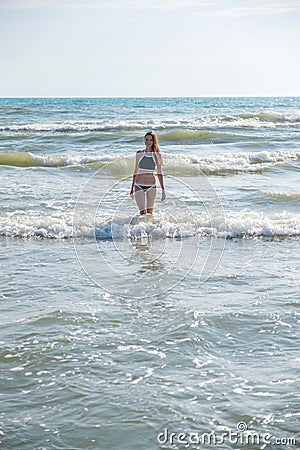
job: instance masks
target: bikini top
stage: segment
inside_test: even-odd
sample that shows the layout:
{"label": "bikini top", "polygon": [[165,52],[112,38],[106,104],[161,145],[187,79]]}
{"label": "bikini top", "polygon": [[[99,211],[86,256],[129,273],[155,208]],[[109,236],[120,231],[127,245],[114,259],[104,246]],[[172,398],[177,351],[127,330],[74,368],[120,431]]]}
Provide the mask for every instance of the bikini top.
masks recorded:
{"label": "bikini top", "polygon": [[139,166],[140,171],[145,172],[154,172],[154,171],[156,167],[156,161],[154,157],[153,153],[152,153],[149,155],[146,154],[146,150],[144,150],[143,155],[140,159],[138,163],[138,168]]}

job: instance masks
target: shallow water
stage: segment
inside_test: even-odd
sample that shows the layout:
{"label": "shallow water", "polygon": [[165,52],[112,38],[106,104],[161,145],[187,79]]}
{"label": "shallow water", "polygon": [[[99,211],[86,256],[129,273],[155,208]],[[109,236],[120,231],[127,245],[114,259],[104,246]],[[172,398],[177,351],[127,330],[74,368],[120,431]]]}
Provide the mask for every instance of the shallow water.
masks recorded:
{"label": "shallow water", "polygon": [[[299,99],[4,99],[0,101],[1,161],[1,312],[0,443],[4,449],[125,449],[172,449],[212,447],[230,449],[298,448],[299,444],[299,237],[300,233],[299,196]],[[128,197],[134,152],[141,147],[143,133],[156,125],[165,161],[166,203],[157,202],[153,220],[137,220],[135,203]]]}

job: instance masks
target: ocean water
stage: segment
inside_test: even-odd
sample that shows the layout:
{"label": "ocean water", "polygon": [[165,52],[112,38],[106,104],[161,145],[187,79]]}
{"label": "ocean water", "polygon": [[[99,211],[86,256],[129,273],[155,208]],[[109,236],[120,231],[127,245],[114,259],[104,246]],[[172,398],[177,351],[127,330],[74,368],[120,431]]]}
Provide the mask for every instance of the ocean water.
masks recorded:
{"label": "ocean water", "polygon": [[[1,190],[0,241],[1,245],[0,384],[0,448],[27,450],[45,449],[146,450],[221,448],[228,449],[299,449],[299,391],[300,179],[300,98],[284,98],[102,98],[0,99],[0,152]],[[159,188],[153,218],[139,218],[135,202],[129,197],[135,152],[143,147],[143,135],[152,128],[157,132],[163,157],[167,199],[161,203]]]}

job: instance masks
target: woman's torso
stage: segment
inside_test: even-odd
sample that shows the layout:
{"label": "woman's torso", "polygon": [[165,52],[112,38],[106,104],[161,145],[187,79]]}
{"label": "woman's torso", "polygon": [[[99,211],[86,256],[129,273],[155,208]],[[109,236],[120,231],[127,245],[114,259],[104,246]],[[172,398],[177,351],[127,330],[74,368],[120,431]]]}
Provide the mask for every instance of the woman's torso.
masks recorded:
{"label": "woman's torso", "polygon": [[136,179],[136,182],[140,184],[149,185],[153,184],[155,182],[155,178],[154,173],[156,169],[156,159],[154,153],[155,152],[147,152],[145,150],[138,152],[139,157],[138,164],[138,171]]}

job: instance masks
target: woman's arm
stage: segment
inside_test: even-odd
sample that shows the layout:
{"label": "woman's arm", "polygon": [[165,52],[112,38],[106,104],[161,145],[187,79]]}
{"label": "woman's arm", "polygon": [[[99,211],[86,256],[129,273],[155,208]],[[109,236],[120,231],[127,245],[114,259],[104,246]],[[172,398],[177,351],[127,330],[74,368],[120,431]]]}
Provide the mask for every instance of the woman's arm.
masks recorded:
{"label": "woman's arm", "polygon": [[161,201],[164,201],[166,197],[164,185],[164,181],[163,177],[162,168],[160,164],[158,164],[157,167],[157,176],[160,186],[162,190],[162,194]]}
{"label": "woman's arm", "polygon": [[131,198],[134,198],[134,190],[135,182],[138,172],[138,164],[139,158],[138,151],[136,154],[135,167],[133,175],[132,184],[130,194]]}

